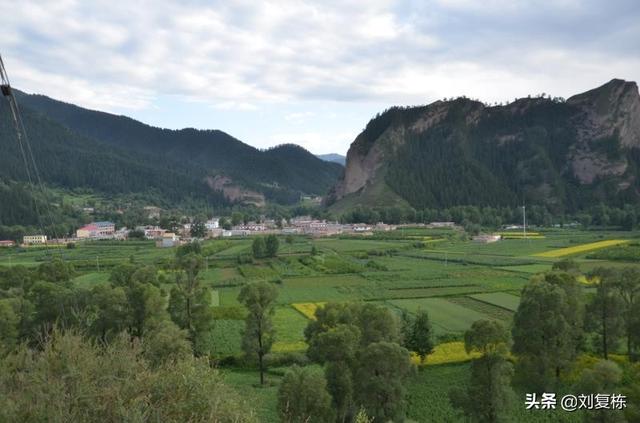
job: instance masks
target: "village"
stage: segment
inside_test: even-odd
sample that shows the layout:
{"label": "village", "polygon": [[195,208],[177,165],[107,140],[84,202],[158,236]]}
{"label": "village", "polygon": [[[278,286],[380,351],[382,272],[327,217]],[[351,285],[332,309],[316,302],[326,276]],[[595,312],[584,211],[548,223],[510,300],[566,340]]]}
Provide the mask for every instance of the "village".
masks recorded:
{"label": "village", "polygon": [[[240,237],[274,234],[279,235],[305,235],[315,237],[322,237],[346,234],[372,235],[374,231],[394,231],[398,226],[379,223],[374,225],[362,224],[344,224],[324,220],[314,219],[309,216],[302,216],[288,220],[277,221],[272,219],[263,219],[258,222],[249,222],[225,228],[221,226],[221,218],[215,217],[202,223],[203,228],[194,229],[195,223],[187,223],[181,224],[173,232],[156,225],[137,226],[131,229],[125,227],[117,229],[115,223],[107,221],[98,221],[87,224],[77,229],[74,237],[50,238],[44,234],[25,235],[22,240],[21,246],[59,245],[87,241],[114,240],[126,240],[130,238],[141,238],[155,241],[158,248],[170,248],[201,239]],[[18,244],[12,240],[0,240],[0,247],[12,247]]]}
{"label": "village", "polygon": [[[246,237],[262,235],[301,235],[315,238],[345,235],[371,236],[376,232],[388,232],[407,227],[422,227],[434,229],[463,229],[454,222],[415,223],[392,225],[381,222],[374,224],[357,223],[349,224],[313,218],[309,216],[300,216],[290,219],[277,220],[264,218],[258,221],[251,221],[231,226],[225,218],[216,217],[197,223],[191,218],[188,223],[179,224],[173,231],[154,225],[137,226],[131,229],[125,227],[117,228],[115,223],[108,221],[98,221],[89,223],[77,229],[72,237],[50,238],[44,234],[25,235],[20,246],[67,245],[79,242],[108,240],[123,241],[135,238],[155,241],[156,248],[168,248],[175,247],[198,240],[236,237]],[[504,237],[498,233],[480,233],[471,237],[472,242],[484,244],[500,241]],[[13,240],[0,240],[0,247],[13,247],[19,245]],[[502,229],[513,230],[524,230],[522,225],[504,225]],[[200,226],[197,230],[194,226]]]}

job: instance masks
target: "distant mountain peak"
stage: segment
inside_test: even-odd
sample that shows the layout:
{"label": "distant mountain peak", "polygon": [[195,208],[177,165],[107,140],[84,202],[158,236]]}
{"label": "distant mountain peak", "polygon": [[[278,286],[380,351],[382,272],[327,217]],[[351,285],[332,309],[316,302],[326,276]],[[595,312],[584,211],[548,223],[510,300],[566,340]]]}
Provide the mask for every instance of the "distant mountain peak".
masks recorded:
{"label": "distant mountain peak", "polygon": [[346,156],[335,153],[330,153],[328,154],[320,154],[315,156],[319,158],[319,159],[330,162],[332,162],[340,164],[344,166],[346,163]]}

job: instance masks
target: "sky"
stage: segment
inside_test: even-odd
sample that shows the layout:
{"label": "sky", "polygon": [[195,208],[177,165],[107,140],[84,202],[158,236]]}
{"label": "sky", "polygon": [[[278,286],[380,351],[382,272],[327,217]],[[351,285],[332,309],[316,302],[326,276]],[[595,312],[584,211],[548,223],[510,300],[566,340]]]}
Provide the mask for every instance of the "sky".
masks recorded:
{"label": "sky", "polygon": [[407,1],[373,0],[268,1],[250,0],[203,1],[91,0],[0,0],[0,52],[14,87],[93,109],[126,115],[158,127],[220,129],[260,149],[284,143],[297,143],[314,153],[346,153],[351,142],[375,114],[393,105],[419,105],[462,95],[490,103],[511,101],[518,97],[543,93],[565,97],[599,86],[613,78],[640,81],[640,2],[636,0],[577,1],[461,0],[421,0]]}

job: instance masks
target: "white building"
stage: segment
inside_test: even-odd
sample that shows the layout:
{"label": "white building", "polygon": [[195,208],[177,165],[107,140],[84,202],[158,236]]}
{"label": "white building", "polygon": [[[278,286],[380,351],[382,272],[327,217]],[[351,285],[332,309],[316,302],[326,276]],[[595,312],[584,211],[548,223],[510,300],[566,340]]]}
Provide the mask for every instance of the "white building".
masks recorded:
{"label": "white building", "polygon": [[206,229],[210,231],[214,229],[218,229],[219,227],[219,218],[211,218],[213,219],[209,219],[205,224]]}
{"label": "white building", "polygon": [[23,244],[28,245],[42,245],[47,243],[47,236],[45,235],[27,235],[23,237]]}

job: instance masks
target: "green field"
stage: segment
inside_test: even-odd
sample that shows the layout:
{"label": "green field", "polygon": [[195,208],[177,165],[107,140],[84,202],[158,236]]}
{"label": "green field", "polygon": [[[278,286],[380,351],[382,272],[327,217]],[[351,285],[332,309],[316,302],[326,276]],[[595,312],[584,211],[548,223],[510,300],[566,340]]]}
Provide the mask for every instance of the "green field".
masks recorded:
{"label": "green field", "polygon": [[[520,301],[519,292],[533,274],[550,270],[554,260],[536,254],[582,244],[612,239],[633,239],[637,234],[626,232],[559,230],[544,231],[544,239],[510,239],[491,244],[479,244],[456,237],[455,231],[408,228],[364,238],[351,237],[318,239],[295,236],[292,244],[287,244],[282,237],[277,258],[246,261],[251,249],[251,238],[244,238],[207,241],[202,245],[207,264],[200,274],[202,283],[214,287],[213,302],[217,318],[213,335],[213,359],[240,358],[244,311],[237,300],[242,284],[260,279],[274,283],[278,290],[277,308],[274,317],[276,337],[272,355],[305,351],[304,330],[309,320],[290,306],[294,303],[369,301],[384,305],[399,314],[403,310],[413,314],[422,309],[428,312],[436,334],[458,337],[478,319],[496,319],[509,325]],[[34,267],[53,257],[60,257],[74,265],[77,274],[73,281],[78,286],[87,288],[108,282],[112,267],[126,261],[141,265],[154,264],[171,278],[171,263],[175,250],[156,248],[153,242],[80,242],[75,249],[9,248],[0,249],[0,266],[20,265]],[[452,385],[462,384],[468,375],[468,364],[430,366],[421,370],[410,381],[408,406],[409,416],[416,421],[459,421],[448,401],[447,392]],[[264,388],[256,387],[258,377],[255,370],[233,367],[224,369],[227,380],[246,395],[259,416],[259,421],[278,422],[275,407],[277,387],[284,369],[272,369],[268,376],[269,385]],[[585,272],[600,266],[640,265],[630,260],[637,254],[636,243],[572,256]],[[438,239],[438,242],[420,244],[426,239]],[[309,254],[315,245],[318,255]],[[522,421],[535,421],[525,415]]]}
{"label": "green field", "polygon": [[508,293],[500,292],[495,293],[479,294],[471,295],[470,297],[477,300],[493,305],[504,308],[511,311],[516,311],[519,305],[520,301],[519,297],[513,295]]}

